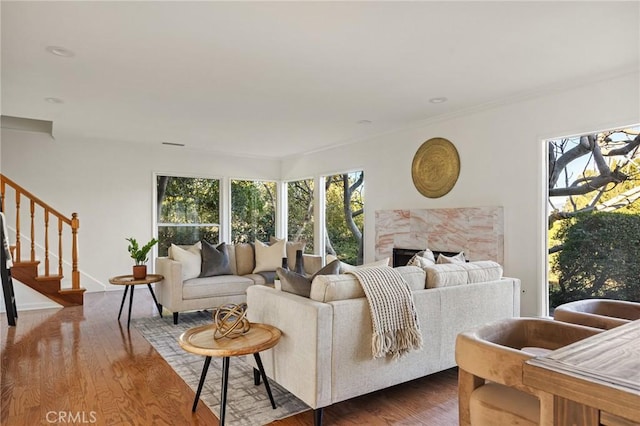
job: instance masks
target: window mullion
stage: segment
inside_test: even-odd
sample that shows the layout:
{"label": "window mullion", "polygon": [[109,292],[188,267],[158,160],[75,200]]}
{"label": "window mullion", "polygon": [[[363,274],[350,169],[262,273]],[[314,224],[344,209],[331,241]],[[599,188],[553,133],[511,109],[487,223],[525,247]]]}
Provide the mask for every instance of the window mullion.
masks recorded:
{"label": "window mullion", "polygon": [[220,219],[220,242],[231,243],[231,180],[227,177],[221,178],[222,187],[220,193],[221,216]]}
{"label": "window mullion", "polygon": [[314,250],[315,254],[323,256],[323,262],[324,262],[326,250],[325,234],[326,230],[326,208],[325,210],[326,202],[326,198],[325,187],[326,177],[322,176],[318,176],[315,180],[314,187],[314,197],[315,201],[314,206],[314,241],[315,239]]}
{"label": "window mullion", "polygon": [[288,240],[288,225],[287,221],[288,215],[288,200],[287,183],[279,180],[276,185],[277,196],[276,215],[276,237],[282,239]]}

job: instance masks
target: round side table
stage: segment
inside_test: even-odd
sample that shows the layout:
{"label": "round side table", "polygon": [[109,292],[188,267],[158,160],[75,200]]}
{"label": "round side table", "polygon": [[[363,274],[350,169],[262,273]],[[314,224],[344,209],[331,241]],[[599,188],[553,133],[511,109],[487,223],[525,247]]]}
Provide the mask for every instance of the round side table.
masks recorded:
{"label": "round side table", "polygon": [[[209,365],[213,356],[223,358],[220,410],[220,425],[223,426],[225,417],[229,364],[229,357],[253,354],[272,406],[274,410],[276,406],[270,387],[259,353],[275,346],[278,342],[281,336],[280,330],[270,325],[258,323],[252,323],[249,331],[243,335],[233,338],[224,337],[216,340],[214,336],[216,324],[205,325],[192,328],[184,332],[179,338],[179,344],[187,352],[206,356],[193,406],[191,411],[195,412]],[[259,384],[254,369],[254,384]]]}
{"label": "round side table", "polygon": [[125,289],[119,311],[118,320],[120,320],[123,307],[129,288],[131,289],[129,300],[129,307],[127,324],[127,328],[129,330],[131,314],[134,289],[136,285],[147,285],[160,314],[162,318],[162,309],[158,303],[154,292],[151,286],[152,283],[159,282],[165,278],[161,275],[155,274],[149,274],[143,279],[136,279],[131,275],[125,275],[113,277],[109,279],[109,282],[114,285],[124,285]]}

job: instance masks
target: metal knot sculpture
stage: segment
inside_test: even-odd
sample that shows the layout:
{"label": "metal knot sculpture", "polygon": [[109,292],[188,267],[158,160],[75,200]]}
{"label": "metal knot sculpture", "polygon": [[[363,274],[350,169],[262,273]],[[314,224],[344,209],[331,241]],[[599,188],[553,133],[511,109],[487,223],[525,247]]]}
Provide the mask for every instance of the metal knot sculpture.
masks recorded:
{"label": "metal knot sculpture", "polygon": [[228,304],[220,306],[213,311],[213,319],[216,326],[214,333],[214,339],[224,338],[222,337],[234,338],[238,337],[248,332],[250,328],[250,323],[246,318],[247,306],[246,302],[241,304]]}

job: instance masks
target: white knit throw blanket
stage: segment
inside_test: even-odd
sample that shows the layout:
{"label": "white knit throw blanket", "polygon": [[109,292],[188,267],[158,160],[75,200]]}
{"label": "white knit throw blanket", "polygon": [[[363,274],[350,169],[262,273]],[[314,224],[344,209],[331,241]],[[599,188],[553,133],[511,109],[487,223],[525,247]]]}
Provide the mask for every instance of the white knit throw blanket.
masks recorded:
{"label": "white knit throw blanket", "polygon": [[361,268],[347,272],[355,276],[361,284],[369,303],[373,327],[372,346],[373,358],[379,358],[390,354],[395,360],[411,350],[422,349],[423,343],[418,318],[410,288],[402,276],[391,267],[377,267]]}

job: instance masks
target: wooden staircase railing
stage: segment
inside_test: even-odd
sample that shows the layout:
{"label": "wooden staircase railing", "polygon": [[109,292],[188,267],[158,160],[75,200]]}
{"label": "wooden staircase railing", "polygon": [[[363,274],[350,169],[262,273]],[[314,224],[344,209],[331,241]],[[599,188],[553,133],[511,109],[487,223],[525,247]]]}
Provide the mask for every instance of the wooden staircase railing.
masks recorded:
{"label": "wooden staircase railing", "polygon": [[[15,231],[14,264],[12,269],[15,278],[46,295],[57,302],[66,306],[82,304],[84,290],[80,286],[80,274],[78,268],[78,237],[79,221],[77,213],[72,213],[71,218],[67,217],[4,175],[0,174],[0,195],[1,211],[6,213],[7,195],[7,186],[15,192]],[[63,262],[63,233],[67,225],[71,233],[71,288],[61,288],[64,267]],[[30,223],[29,230],[30,243],[28,248],[29,252],[28,260],[22,259],[23,245],[21,238],[22,234],[21,221],[21,210],[23,198],[28,203]],[[57,220],[57,228],[52,232],[57,232],[57,253],[54,252],[49,240],[50,224],[52,217],[54,222]],[[39,262],[36,258],[36,241],[44,253],[44,272],[41,276],[38,271]],[[43,228],[42,232],[36,233],[36,214],[41,208]],[[52,252],[57,258],[57,270],[55,274],[51,274],[50,256]],[[21,273],[20,267],[24,267],[24,273]]]}

